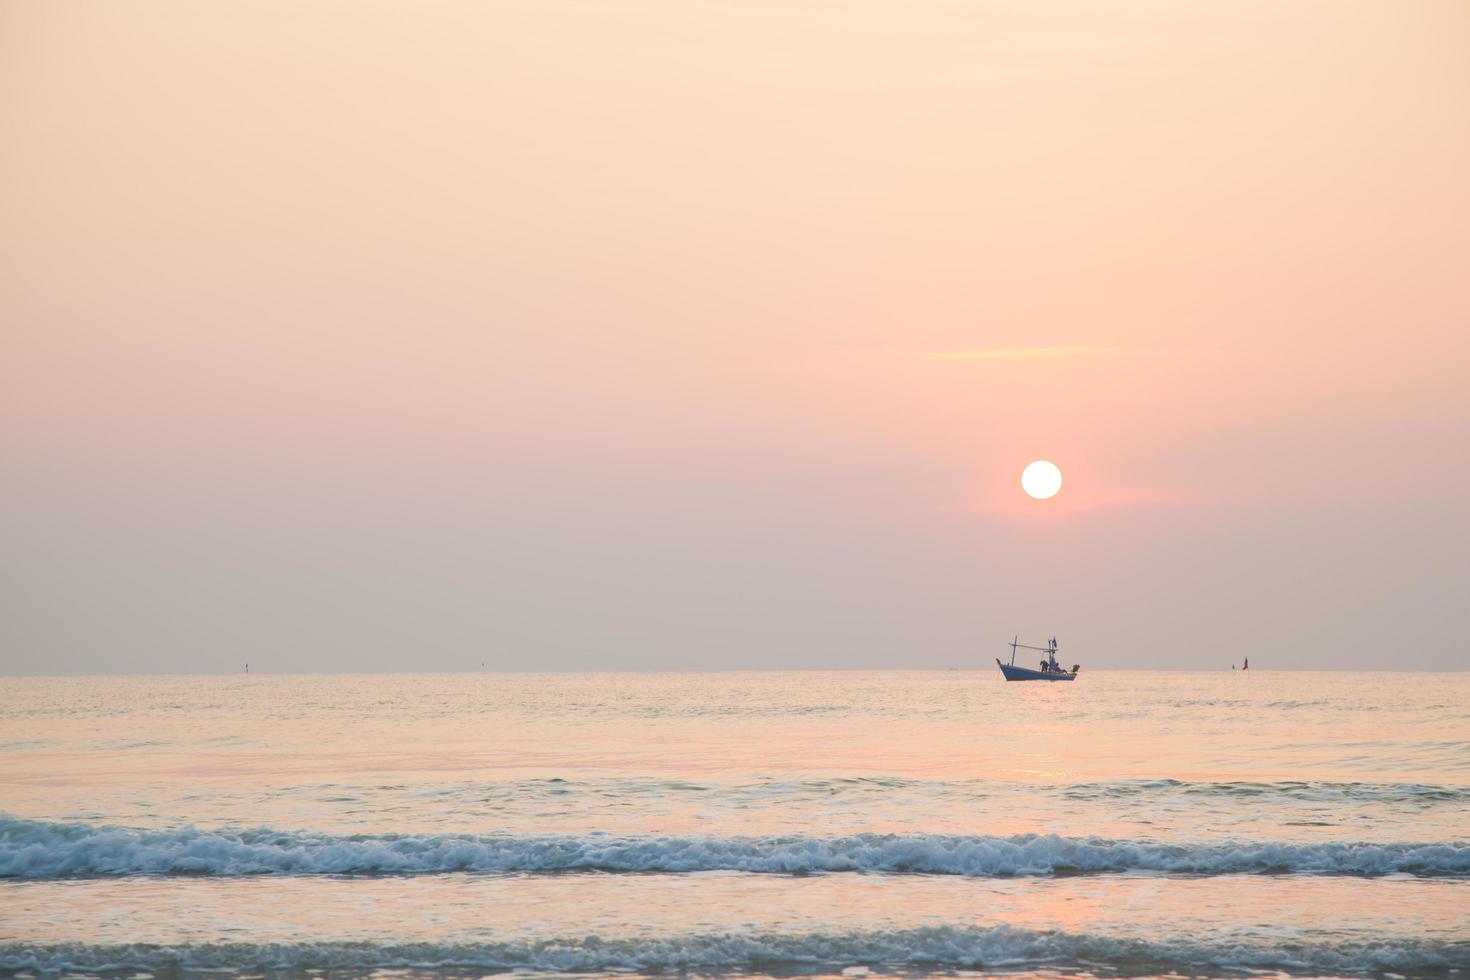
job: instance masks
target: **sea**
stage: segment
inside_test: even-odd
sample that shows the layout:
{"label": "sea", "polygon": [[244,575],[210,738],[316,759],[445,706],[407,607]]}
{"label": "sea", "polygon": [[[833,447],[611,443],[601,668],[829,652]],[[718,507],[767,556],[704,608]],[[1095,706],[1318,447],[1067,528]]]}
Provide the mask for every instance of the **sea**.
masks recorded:
{"label": "sea", "polygon": [[1005,683],[994,667],[976,671],[0,677],[0,976],[26,978],[628,977],[1448,977],[1470,977],[1470,673],[1087,671],[1072,683]]}

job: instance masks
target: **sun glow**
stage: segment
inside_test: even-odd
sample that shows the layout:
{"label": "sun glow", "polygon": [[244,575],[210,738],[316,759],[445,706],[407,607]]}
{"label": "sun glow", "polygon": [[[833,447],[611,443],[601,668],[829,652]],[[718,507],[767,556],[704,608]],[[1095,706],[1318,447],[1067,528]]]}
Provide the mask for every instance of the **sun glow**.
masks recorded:
{"label": "sun glow", "polygon": [[1021,485],[1028,495],[1036,499],[1049,499],[1058,493],[1062,484],[1062,473],[1056,465],[1046,460],[1036,460],[1025,466],[1021,476]]}

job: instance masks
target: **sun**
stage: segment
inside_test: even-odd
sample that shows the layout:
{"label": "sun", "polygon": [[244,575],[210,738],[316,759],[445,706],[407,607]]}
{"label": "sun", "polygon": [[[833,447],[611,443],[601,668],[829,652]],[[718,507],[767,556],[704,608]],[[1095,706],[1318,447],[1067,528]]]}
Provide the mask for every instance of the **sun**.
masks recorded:
{"label": "sun", "polygon": [[1024,469],[1021,476],[1021,483],[1024,490],[1031,497],[1037,499],[1049,499],[1058,493],[1062,484],[1062,475],[1060,470],[1054,463],[1044,460],[1030,462]]}

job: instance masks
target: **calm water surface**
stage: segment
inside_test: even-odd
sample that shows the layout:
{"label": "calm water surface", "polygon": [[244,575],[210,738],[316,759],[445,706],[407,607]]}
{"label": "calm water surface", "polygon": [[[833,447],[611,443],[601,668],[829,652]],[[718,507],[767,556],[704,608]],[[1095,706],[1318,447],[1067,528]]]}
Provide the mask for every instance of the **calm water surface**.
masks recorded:
{"label": "calm water surface", "polygon": [[799,975],[1470,976],[1470,675],[1085,672],[1075,684],[1006,684],[992,671],[856,673],[347,675],[0,679],[0,974],[169,976],[221,971],[238,976],[499,973]]}

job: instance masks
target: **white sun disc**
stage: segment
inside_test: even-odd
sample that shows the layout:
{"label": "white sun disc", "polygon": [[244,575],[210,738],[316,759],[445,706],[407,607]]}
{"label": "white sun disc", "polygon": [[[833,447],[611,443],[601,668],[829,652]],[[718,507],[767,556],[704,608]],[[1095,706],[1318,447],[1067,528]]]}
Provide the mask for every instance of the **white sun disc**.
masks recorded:
{"label": "white sun disc", "polygon": [[1024,491],[1030,496],[1036,499],[1047,499],[1052,497],[1060,490],[1062,483],[1062,474],[1058,467],[1050,461],[1038,460],[1032,462],[1025,467],[1021,476],[1021,483]]}

